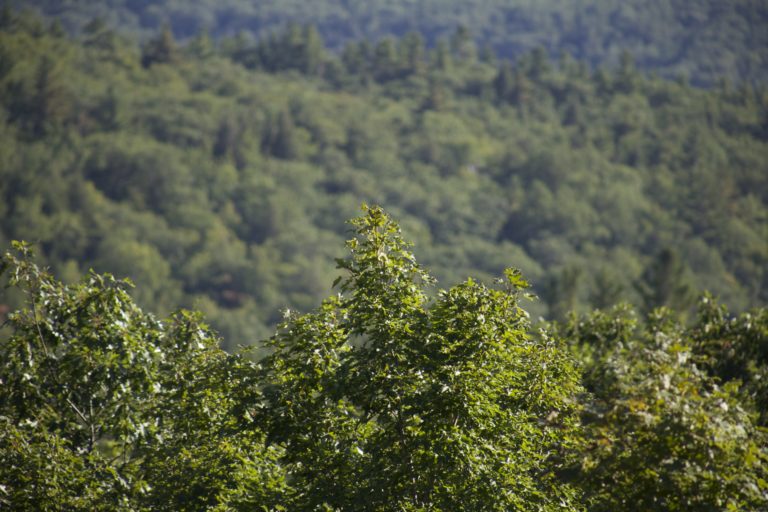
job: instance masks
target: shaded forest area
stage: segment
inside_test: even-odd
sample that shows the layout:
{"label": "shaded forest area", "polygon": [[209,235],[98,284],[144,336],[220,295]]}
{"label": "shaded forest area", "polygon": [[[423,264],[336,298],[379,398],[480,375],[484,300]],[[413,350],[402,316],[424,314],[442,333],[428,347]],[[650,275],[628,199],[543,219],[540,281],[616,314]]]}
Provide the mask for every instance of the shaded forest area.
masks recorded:
{"label": "shaded forest area", "polygon": [[563,51],[592,66],[616,66],[625,50],[634,55],[640,69],[670,78],[684,75],[697,85],[715,85],[724,79],[755,84],[765,83],[768,76],[768,5],[760,0],[622,0],[317,0],[310,2],[275,0],[200,0],[191,5],[181,0],[140,1],[124,0],[62,2],[54,0],[15,0],[12,4],[36,7],[46,14],[59,17],[68,30],[77,31],[94,16],[100,16],[112,26],[141,37],[148,37],[167,22],[178,38],[186,39],[206,30],[215,38],[241,34],[254,39],[260,39],[291,23],[301,24],[314,23],[329,47],[339,51],[348,42],[364,39],[377,40],[390,36],[399,38],[411,31],[421,33],[429,47],[435,47],[441,38],[449,38],[457,26],[463,26],[472,33],[480,48],[486,48],[507,59],[516,59],[539,46],[555,58]]}
{"label": "shaded forest area", "polygon": [[447,286],[467,275],[489,278],[511,264],[524,269],[542,300],[530,305],[533,315],[554,318],[626,300],[648,310],[660,304],[686,310],[702,290],[709,290],[738,311],[767,302],[768,98],[764,87],[728,86],[705,90],[639,73],[627,53],[616,68],[592,70],[567,56],[553,62],[542,49],[531,51],[513,64],[477,50],[468,32],[458,29],[449,40],[429,50],[419,35],[347,44],[340,56],[327,52],[316,29],[296,26],[256,43],[237,37],[215,43],[203,34],[181,46],[166,27],[140,47],[93,19],[76,39],[66,35],[57,22],[4,10],[0,24],[0,82],[3,123],[0,129],[0,246],[19,238],[37,243],[42,260],[69,282],[93,268],[134,279],[140,304],[163,313],[182,305],[202,310],[231,344],[262,339],[279,320],[282,307],[306,310],[316,303],[332,279],[337,248],[347,236],[342,219],[354,217],[362,202],[382,204],[399,217],[418,254]]}

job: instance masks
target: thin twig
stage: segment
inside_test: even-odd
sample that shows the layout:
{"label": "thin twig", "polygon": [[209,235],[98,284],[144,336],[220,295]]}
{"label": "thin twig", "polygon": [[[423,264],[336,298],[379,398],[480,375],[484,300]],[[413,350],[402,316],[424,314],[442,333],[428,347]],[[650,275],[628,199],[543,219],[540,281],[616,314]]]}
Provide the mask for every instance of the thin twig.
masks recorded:
{"label": "thin twig", "polygon": [[38,334],[40,342],[42,346],[43,351],[47,359],[49,356],[49,354],[46,343],[45,343],[43,334],[38,321],[38,316],[37,311],[36,302],[33,297],[32,303],[33,313],[33,318]]}
{"label": "thin twig", "polygon": [[96,441],[96,430],[95,432],[96,427],[93,421],[94,417],[93,410],[93,397],[91,396],[89,400],[89,411],[91,422],[90,420],[91,437],[90,444],[90,448],[92,451]]}
{"label": "thin twig", "polygon": [[66,400],[68,404],[72,407],[81,419],[86,425],[90,425],[90,423],[83,413],[80,410],[67,396]]}

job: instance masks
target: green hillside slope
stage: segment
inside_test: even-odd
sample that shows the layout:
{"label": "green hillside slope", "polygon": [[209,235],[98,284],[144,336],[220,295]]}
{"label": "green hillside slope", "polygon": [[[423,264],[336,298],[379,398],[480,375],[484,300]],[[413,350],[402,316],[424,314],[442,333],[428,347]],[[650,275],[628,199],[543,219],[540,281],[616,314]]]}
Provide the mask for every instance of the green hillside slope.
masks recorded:
{"label": "green hillside slope", "polygon": [[268,333],[286,306],[304,311],[315,304],[335,275],[333,261],[348,234],[343,220],[356,216],[361,203],[381,204],[399,218],[418,255],[446,286],[468,275],[491,278],[508,266],[522,267],[542,300],[531,305],[533,315],[557,316],[626,299],[645,308],[665,304],[686,309],[698,290],[709,289],[737,310],[768,302],[768,183],[768,96],[763,88],[727,86],[706,91],[641,74],[628,56],[608,71],[590,72],[586,65],[568,58],[553,62],[542,50],[524,54],[514,66],[471,51],[472,44],[458,32],[452,43],[427,50],[419,36],[348,45],[340,58],[326,52],[312,28],[294,27],[260,43],[229,38],[217,48],[201,36],[181,46],[169,33],[154,35],[142,48],[94,22],[75,40],[38,18],[4,14],[0,30],[0,247],[18,238],[37,243],[41,258],[67,281],[92,268],[135,279],[139,303],[162,313],[183,304],[203,310],[229,343],[250,343]]}

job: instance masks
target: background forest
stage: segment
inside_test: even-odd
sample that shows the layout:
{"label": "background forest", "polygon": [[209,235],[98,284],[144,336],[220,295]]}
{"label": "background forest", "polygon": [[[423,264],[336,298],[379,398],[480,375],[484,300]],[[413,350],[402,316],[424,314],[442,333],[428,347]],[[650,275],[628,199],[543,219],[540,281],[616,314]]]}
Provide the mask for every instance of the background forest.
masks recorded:
{"label": "background forest", "polygon": [[631,52],[640,68],[668,77],[684,75],[697,85],[715,85],[724,79],[740,82],[765,83],[768,66],[768,34],[762,29],[768,21],[768,6],[760,0],[652,0],[316,0],[309,2],[294,0],[201,0],[191,4],[182,0],[82,0],[75,2],[36,0],[13,0],[12,5],[33,6],[59,19],[68,30],[78,30],[94,16],[101,16],[109,25],[142,38],[148,38],[166,22],[179,38],[193,37],[205,29],[216,38],[241,34],[259,40],[289,23],[314,24],[330,48],[339,51],[347,42],[365,39],[376,41],[388,36],[399,38],[412,31],[419,33],[431,48],[442,38],[449,38],[459,25],[467,28],[479,46],[506,58],[515,58],[537,47],[543,48],[553,56],[566,51],[575,58],[592,66],[617,65],[623,52]]}
{"label": "background forest", "polygon": [[[315,26],[285,25],[256,40],[244,33],[216,40],[202,32],[179,43],[167,25],[139,44],[96,17],[68,36],[59,21],[5,8],[0,23],[0,100],[4,121],[0,130],[0,246],[18,238],[38,243],[41,260],[69,282],[93,268],[133,279],[139,303],[161,313],[183,306],[202,310],[231,347],[268,336],[285,306],[306,311],[316,304],[334,277],[333,260],[347,234],[344,219],[355,217],[362,202],[381,204],[400,220],[418,255],[445,286],[470,275],[490,279],[510,264],[522,268],[542,300],[529,305],[535,317],[563,318],[566,313],[628,301],[647,309],[666,304],[686,311],[700,291],[709,290],[737,311],[767,302],[768,98],[764,85],[749,85],[748,75],[701,90],[682,78],[667,80],[639,71],[630,52],[600,67],[540,47],[499,57],[463,26],[431,45],[420,33],[347,42],[336,52],[329,51]],[[758,59],[765,45],[737,51]],[[125,7],[110,13],[145,12]],[[162,2],[146,12],[165,12]],[[72,8],[65,20],[85,11]]]}

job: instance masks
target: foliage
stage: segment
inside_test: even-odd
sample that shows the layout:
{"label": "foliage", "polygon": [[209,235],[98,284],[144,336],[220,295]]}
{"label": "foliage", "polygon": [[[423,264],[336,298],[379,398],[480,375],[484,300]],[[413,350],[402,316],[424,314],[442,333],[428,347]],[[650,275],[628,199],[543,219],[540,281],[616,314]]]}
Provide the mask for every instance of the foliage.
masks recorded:
{"label": "foliage", "polygon": [[768,312],[763,308],[743,313],[737,316],[730,314],[725,306],[717,303],[711,296],[704,296],[699,304],[697,321],[691,333],[693,349],[705,358],[702,365],[710,375],[724,383],[741,383],[740,392],[744,401],[754,406],[760,415],[758,424],[768,427]]}
{"label": "foliage", "polygon": [[575,443],[578,376],[562,345],[555,340],[530,337],[527,315],[517,304],[527,284],[517,271],[508,270],[501,289],[488,288],[471,280],[439,293],[435,301],[428,301],[422,286],[433,281],[417,264],[399,234],[399,228],[379,208],[371,208],[353,222],[358,237],[347,242],[352,256],[338,263],[349,274],[341,280],[341,295],[327,300],[319,310],[307,315],[292,315],[272,341],[275,352],[264,362],[266,385],[265,430],[272,439],[284,443],[286,461],[295,473],[298,496],[295,509],[312,510],[321,504],[335,510],[550,510],[578,509],[577,492],[557,479],[566,462],[564,457]]}
{"label": "foliage", "polygon": [[[489,0],[445,9],[445,2],[420,2],[421,15],[403,18],[404,4],[263,2],[259,9],[231,0],[187,8],[176,1],[103,4],[125,22],[114,30],[97,18],[69,37],[61,26],[83,25],[81,6],[35,3],[60,14],[62,23],[8,8],[0,10],[0,246],[13,245],[0,270],[9,283],[0,301],[0,507],[24,510],[762,510],[768,500],[766,439],[768,382],[768,247],[765,243],[768,103],[764,85],[723,82],[709,89],[693,89],[683,75],[672,81],[642,74],[646,68],[668,74],[688,71],[698,84],[762,77],[764,55],[756,29],[766,12],[749,1],[688,3],[542,2],[522,8]],[[338,293],[315,308],[334,275],[333,256],[344,235],[338,221],[364,201],[384,204],[402,219],[403,231],[418,242],[418,254],[448,286],[437,292],[395,223],[377,206],[354,221]],[[519,264],[544,300],[529,305],[532,314],[564,322],[536,333],[520,304],[529,285],[508,263]],[[136,27],[171,24],[137,42],[124,37],[133,12],[142,15]],[[31,239],[62,282],[33,262],[27,245],[12,239]],[[733,314],[707,294],[693,315],[693,297],[706,288],[735,308]],[[206,326],[201,315],[176,307],[200,308],[224,335],[223,341]],[[364,26],[374,41],[328,28]],[[289,306],[274,337],[259,343],[281,319],[279,308]],[[464,275],[487,280],[504,272],[505,278],[489,287]],[[485,44],[480,52],[470,29],[480,26]],[[549,53],[564,48],[577,55],[553,61]],[[134,277],[139,287],[93,270]],[[160,321],[137,304],[170,316]],[[202,19],[217,38],[200,31]],[[89,17],[103,7],[89,4]]]}
{"label": "foliage", "polygon": [[[270,354],[256,363],[245,353],[227,354],[197,313],[181,310],[162,322],[141,311],[126,292],[130,283],[92,272],[76,284],[62,284],[32,262],[27,244],[18,243],[3,257],[1,273],[13,289],[25,293],[24,307],[8,315],[0,350],[0,505],[17,510],[500,510],[760,510],[768,501],[768,432],[756,425],[766,414],[761,388],[764,379],[765,309],[732,317],[708,296],[702,301],[696,323],[686,328],[664,308],[652,311],[642,324],[627,305],[600,311],[534,332],[520,303],[529,285],[515,269],[490,288],[471,279],[434,295],[427,292],[434,279],[420,267],[396,224],[377,206],[352,221],[356,236],[347,242],[349,257],[337,260],[339,292],[307,315],[286,311],[284,321],[268,343]],[[574,356],[582,360],[583,380]]]}
{"label": "foliage", "polygon": [[[653,311],[642,330],[626,310],[608,314],[599,312],[584,318],[573,318],[564,331],[583,355],[594,398],[586,409],[585,423],[588,445],[582,453],[581,481],[592,510],[760,510],[768,501],[768,458],[766,432],[755,426],[750,402],[743,399],[736,381],[721,384],[702,369],[701,343],[696,338],[700,328],[684,329],[670,317],[667,309]],[[715,321],[710,317],[702,328],[726,329],[729,322]],[[728,353],[711,351],[714,360],[728,360]]]}
{"label": "foliage", "polygon": [[260,432],[239,422],[244,411],[233,413],[234,403],[248,381],[242,375],[249,364],[216,348],[218,341],[195,314],[182,311],[162,323],[139,309],[126,293],[127,284],[107,275],[92,274],[76,285],[63,285],[31,262],[27,245],[16,244],[20,256],[5,254],[2,265],[11,286],[20,288],[27,296],[25,308],[8,316],[10,335],[2,337],[0,345],[0,462],[0,502],[18,510],[196,510],[247,489],[268,503],[269,493],[282,484],[279,470],[274,463],[274,450],[264,448]]}
{"label": "foliage", "polygon": [[734,0],[727,2],[712,0],[660,0],[650,3],[637,0],[581,0],[570,2],[551,0],[533,2],[522,0],[423,0],[416,3],[404,0],[371,0],[364,2],[315,1],[310,4],[272,0],[259,2],[257,7],[245,0],[203,0],[193,3],[176,0],[150,2],[113,1],[102,4],[86,3],[63,6],[49,0],[17,1],[11,3],[36,8],[49,15],[61,17],[67,27],[77,30],[94,16],[120,21],[124,30],[145,35],[168,21],[178,36],[189,39],[207,28],[217,37],[247,34],[257,39],[270,35],[276,27],[294,24],[316,23],[319,32],[332,48],[340,49],[348,42],[365,36],[378,41],[392,36],[401,37],[410,31],[420,32],[430,47],[442,46],[463,58],[474,58],[478,47],[492,48],[504,59],[515,59],[537,47],[544,47],[553,57],[565,51],[594,66],[617,65],[624,51],[631,51],[640,68],[667,76],[687,75],[696,83],[714,85],[723,77],[736,81],[764,82],[768,55],[765,35],[760,30],[768,18],[765,4],[758,0]]}
{"label": "foliage", "polygon": [[[729,85],[707,91],[641,74],[627,55],[618,67],[595,70],[567,56],[555,63],[542,51],[522,54],[515,63],[476,58],[464,31],[430,49],[417,33],[381,42],[353,41],[337,58],[310,27],[291,26],[259,39],[173,41],[167,31],[155,34],[141,47],[96,20],[74,39],[32,15],[9,11],[0,34],[0,245],[19,238],[38,242],[42,261],[71,283],[92,268],[135,279],[134,297],[143,306],[165,315],[178,306],[202,310],[228,343],[250,344],[271,334],[283,306],[306,311],[320,301],[333,276],[334,248],[344,240],[340,219],[352,216],[360,202],[380,203],[399,216],[408,235],[418,241],[418,254],[446,287],[471,274],[488,280],[512,263],[523,269],[544,301],[530,305],[533,317],[563,318],[567,311],[630,301],[648,310],[665,302],[674,307],[691,305],[692,292],[707,289],[740,312],[766,303],[766,250],[766,106],[764,89]],[[12,296],[0,300],[11,309],[19,305]],[[154,52],[156,59],[145,69],[141,60]]]}

